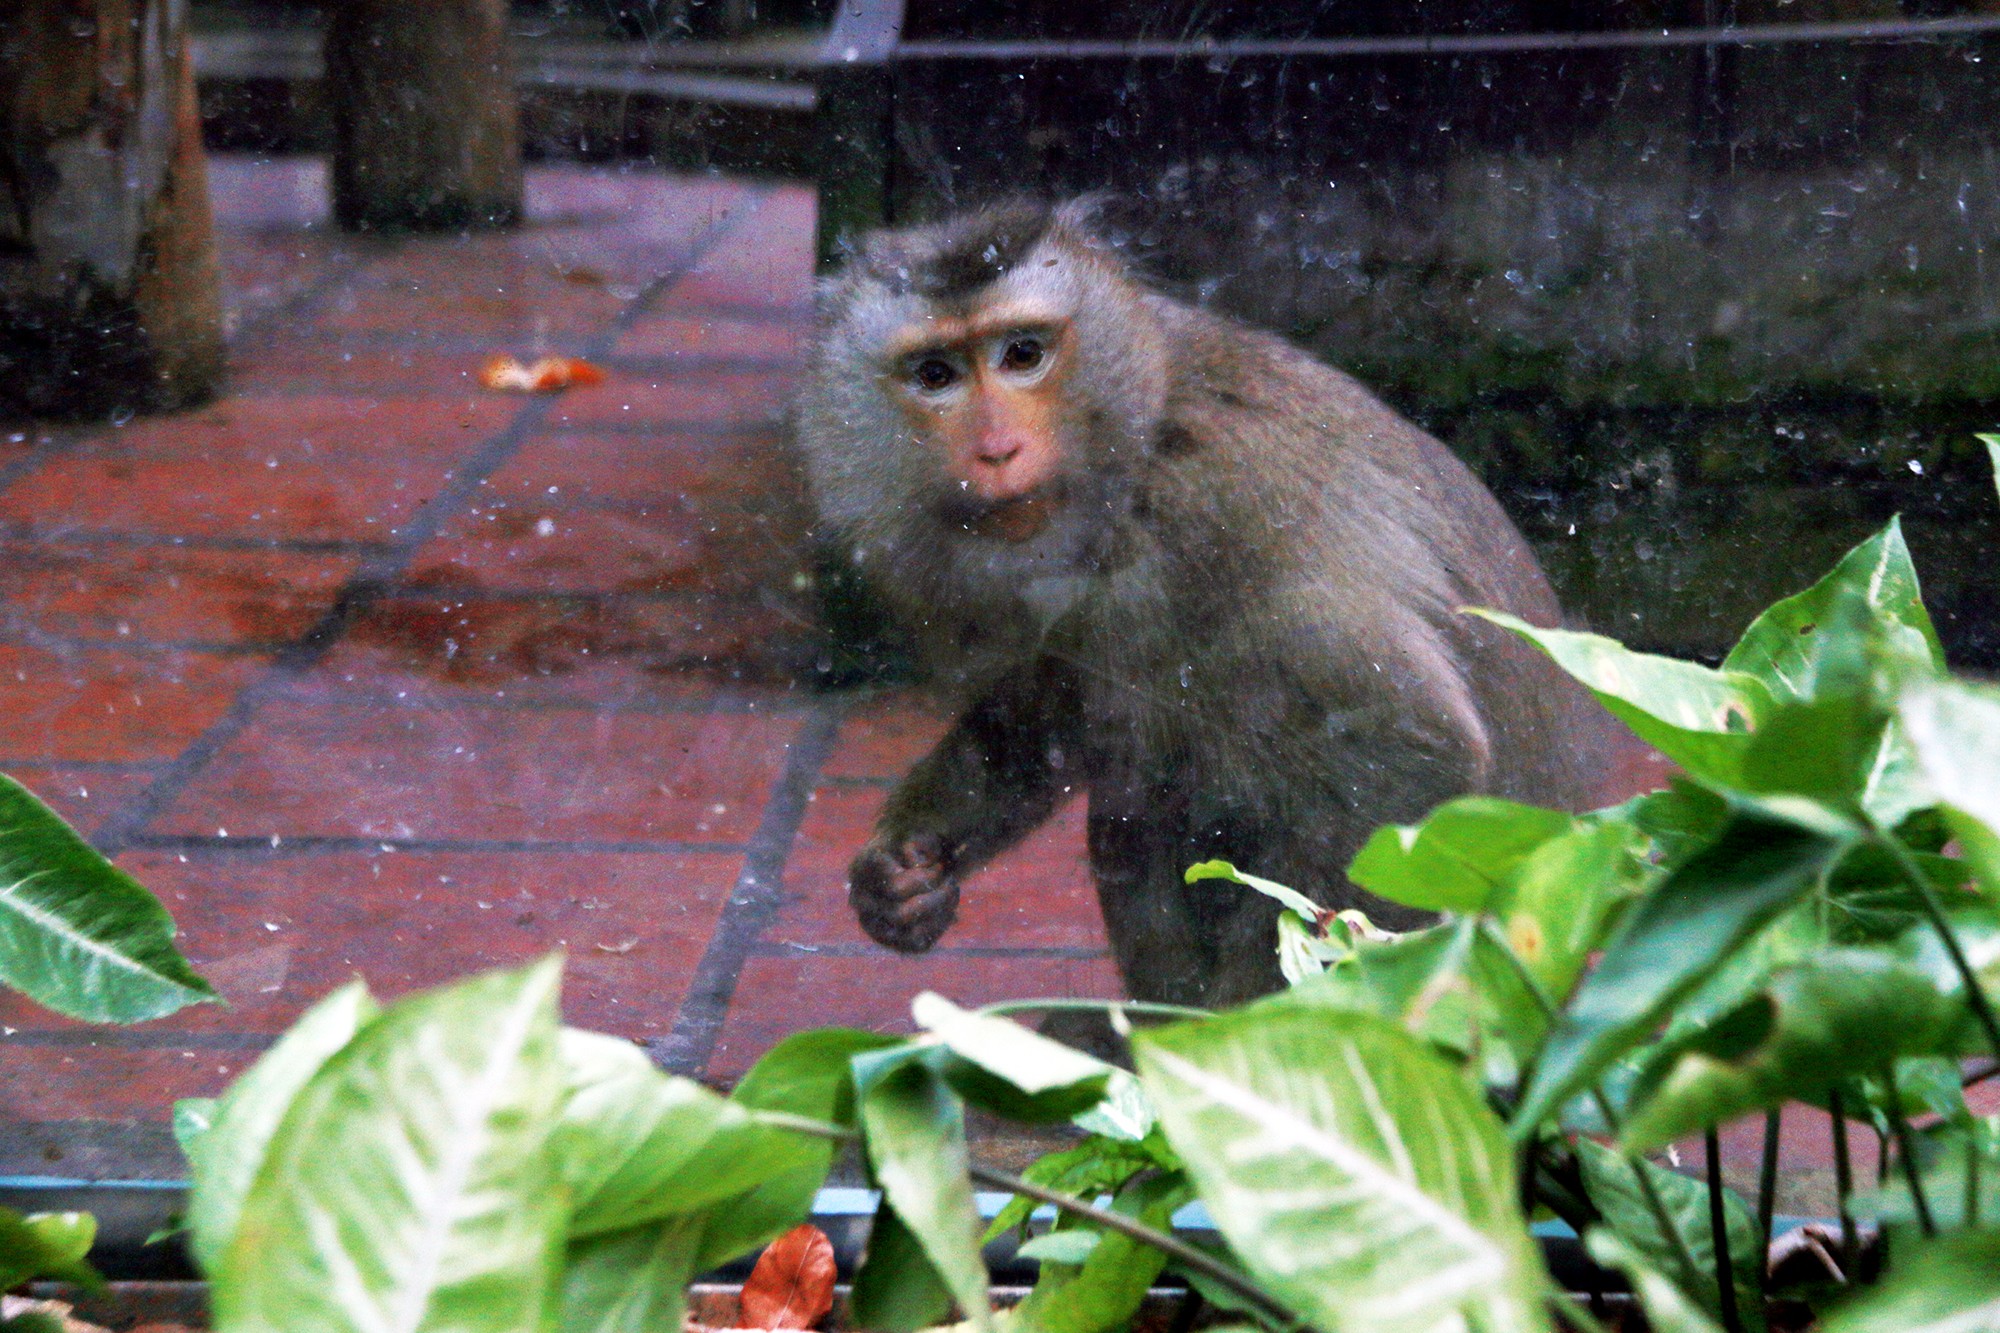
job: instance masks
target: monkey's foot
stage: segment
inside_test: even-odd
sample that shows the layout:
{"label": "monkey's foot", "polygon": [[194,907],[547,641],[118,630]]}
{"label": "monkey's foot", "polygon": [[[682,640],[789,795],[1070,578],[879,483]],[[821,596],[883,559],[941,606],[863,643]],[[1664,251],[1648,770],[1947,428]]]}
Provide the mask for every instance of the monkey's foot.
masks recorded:
{"label": "monkey's foot", "polygon": [[943,843],[936,835],[922,834],[907,838],[895,846],[873,842],[858,855],[850,869],[849,900],[864,931],[880,945],[913,954],[929,950],[955,920],[959,899],[959,886],[946,870]]}

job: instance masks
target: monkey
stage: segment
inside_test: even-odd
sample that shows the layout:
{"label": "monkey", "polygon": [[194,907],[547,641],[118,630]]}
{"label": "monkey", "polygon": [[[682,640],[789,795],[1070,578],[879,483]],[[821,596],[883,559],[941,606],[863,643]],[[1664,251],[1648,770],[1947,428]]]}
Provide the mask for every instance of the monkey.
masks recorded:
{"label": "monkey", "polygon": [[849,901],[867,935],[895,951],[924,952],[953,924],[963,878],[1032,831],[1075,790],[1086,793],[1088,857],[1112,954],[1131,998],[1215,1008],[1277,990],[1276,904],[1233,885],[1184,880],[1189,865],[1214,857],[1401,930],[1430,918],[1364,894],[1343,870],[1378,825],[1414,821],[1451,796],[1481,792],[1575,810],[1589,807],[1609,715],[1533,647],[1461,608],[1494,607],[1546,627],[1560,623],[1555,596],[1525,541],[1481,481],[1447,448],[1347,375],[1273,335],[1170,298],[1142,282],[1097,232],[1092,205],[1012,201],[935,224],[871,234],[819,288],[814,337],[795,418],[799,450],[823,529],[913,641],[934,682],[960,702],[952,728],[894,789],[849,874]]}

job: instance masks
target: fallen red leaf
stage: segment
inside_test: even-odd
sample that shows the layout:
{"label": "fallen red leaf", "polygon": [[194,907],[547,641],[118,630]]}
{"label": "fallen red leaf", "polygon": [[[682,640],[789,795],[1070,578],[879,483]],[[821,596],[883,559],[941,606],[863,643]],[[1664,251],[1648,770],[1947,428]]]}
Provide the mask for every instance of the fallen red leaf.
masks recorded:
{"label": "fallen red leaf", "polygon": [[826,1234],[810,1224],[802,1224],[773,1241],[763,1252],[742,1289],[740,1321],[745,1328],[810,1330],[830,1311],[836,1276],[834,1250]]}
{"label": "fallen red leaf", "polygon": [[544,356],[528,366],[510,355],[496,354],[488,359],[479,371],[479,382],[490,390],[544,392],[602,383],[606,378],[605,371],[580,357]]}

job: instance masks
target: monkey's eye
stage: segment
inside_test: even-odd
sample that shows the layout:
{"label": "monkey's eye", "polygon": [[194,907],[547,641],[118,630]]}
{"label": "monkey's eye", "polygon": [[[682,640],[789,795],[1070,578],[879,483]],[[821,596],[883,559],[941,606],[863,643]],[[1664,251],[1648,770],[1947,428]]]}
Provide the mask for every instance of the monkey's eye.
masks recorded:
{"label": "monkey's eye", "polygon": [[1001,360],[1001,368],[1011,371],[1020,372],[1033,370],[1042,363],[1046,354],[1045,346],[1039,338],[1028,336],[1012,338],[1004,349]]}
{"label": "monkey's eye", "polygon": [[950,362],[940,357],[930,356],[918,360],[911,370],[912,377],[917,385],[926,392],[940,392],[949,387],[958,380],[958,371]]}

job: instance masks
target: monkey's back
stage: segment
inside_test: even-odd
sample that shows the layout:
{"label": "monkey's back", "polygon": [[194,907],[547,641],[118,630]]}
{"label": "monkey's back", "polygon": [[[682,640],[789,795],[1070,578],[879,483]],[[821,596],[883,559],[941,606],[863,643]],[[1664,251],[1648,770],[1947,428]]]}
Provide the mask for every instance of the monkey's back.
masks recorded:
{"label": "monkey's back", "polygon": [[1142,486],[1160,568],[1154,614],[1172,624],[1181,665],[1221,685],[1209,715],[1188,727],[1155,717],[1149,723],[1193,769],[1207,768],[1222,786],[1254,790],[1274,768],[1292,773],[1287,818],[1331,819],[1343,826],[1337,857],[1380,822],[1414,819],[1442,799],[1471,789],[1574,810],[1595,805],[1613,724],[1586,692],[1534,648],[1461,608],[1492,607],[1548,627],[1561,621],[1556,599],[1525,540],[1480,481],[1450,450],[1343,374],[1276,338],[1160,298],[1159,316],[1185,370],[1170,387],[1165,430]]}

